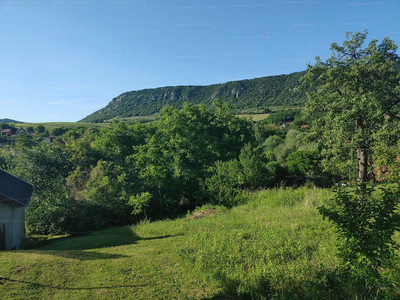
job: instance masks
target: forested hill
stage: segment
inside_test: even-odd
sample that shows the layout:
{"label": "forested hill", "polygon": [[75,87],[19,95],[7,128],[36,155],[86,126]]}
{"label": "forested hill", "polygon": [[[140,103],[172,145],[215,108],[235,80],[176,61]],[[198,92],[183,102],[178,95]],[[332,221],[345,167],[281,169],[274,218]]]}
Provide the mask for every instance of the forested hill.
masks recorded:
{"label": "forested hill", "polygon": [[221,84],[217,84],[206,86],[173,86],[127,92],[122,94],[115,98],[105,107],[97,111],[81,120],[87,122],[102,122],[109,119],[116,118],[151,115],[160,111],[163,106],[168,104],[176,108],[181,108],[184,102],[188,102],[192,104],[203,104],[210,108],[212,101],[217,98],[229,103],[238,113],[242,112],[260,110],[273,106],[293,106],[304,105],[306,98],[305,93],[296,89],[299,85],[299,79],[305,72],[296,72],[286,75],[271,76],[247,80],[234,81]]}
{"label": "forested hill", "polygon": [[14,124],[21,123],[25,123],[23,122],[17,121],[12,119],[6,118],[2,118],[4,119],[0,119],[0,124],[9,123],[16,123]]}

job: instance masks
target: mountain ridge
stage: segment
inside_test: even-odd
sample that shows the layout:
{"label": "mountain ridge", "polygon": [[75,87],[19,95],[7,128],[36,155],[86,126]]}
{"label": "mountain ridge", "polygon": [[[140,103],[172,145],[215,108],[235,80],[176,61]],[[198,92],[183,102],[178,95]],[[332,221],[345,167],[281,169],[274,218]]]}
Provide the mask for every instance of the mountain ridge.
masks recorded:
{"label": "mountain ridge", "polygon": [[3,118],[1,119],[0,120],[0,124],[10,123],[21,124],[25,122],[23,122],[7,118]]}
{"label": "mountain ridge", "polygon": [[79,122],[103,122],[115,118],[122,118],[151,115],[159,112],[164,105],[170,105],[176,108],[181,108],[184,102],[188,102],[192,104],[204,104],[207,108],[212,108],[212,101],[217,98],[230,104],[236,112],[253,111],[261,111],[273,106],[300,106],[304,104],[306,100],[306,96],[304,92],[298,90],[300,77],[306,72],[304,71],[287,74],[268,76],[259,78],[230,81],[225,83],[202,86],[169,86],[125,92],[114,98],[103,108],[85,117]]}

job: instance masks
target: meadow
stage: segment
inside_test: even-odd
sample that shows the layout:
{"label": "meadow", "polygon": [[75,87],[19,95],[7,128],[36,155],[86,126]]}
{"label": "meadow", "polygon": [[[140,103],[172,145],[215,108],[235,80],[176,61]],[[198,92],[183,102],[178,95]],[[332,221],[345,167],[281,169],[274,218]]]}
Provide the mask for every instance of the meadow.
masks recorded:
{"label": "meadow", "polygon": [[265,119],[269,117],[270,114],[243,114],[239,115],[235,115],[238,117],[244,118],[251,119],[254,121],[260,121]]}
{"label": "meadow", "polygon": [[79,122],[47,122],[43,123],[17,123],[13,125],[17,128],[26,128],[31,127],[35,128],[40,125],[45,126],[46,130],[50,131],[55,128],[62,128],[75,129],[81,127],[86,129],[91,128],[98,128],[98,129],[106,126],[110,126],[110,123],[99,123]]}
{"label": "meadow", "polygon": [[337,256],[335,229],[328,221],[324,221],[316,208],[329,200],[331,190],[299,188],[295,190],[287,189],[266,190],[246,195],[248,202],[231,209],[215,206],[205,206],[185,216],[153,222],[147,220],[137,225],[99,231],[83,236],[61,236],[49,238],[35,236],[27,237],[24,248],[34,248],[28,250],[0,253],[0,294],[2,299],[352,299],[343,297],[344,293],[352,294],[352,282],[342,283],[337,272],[340,261]]}

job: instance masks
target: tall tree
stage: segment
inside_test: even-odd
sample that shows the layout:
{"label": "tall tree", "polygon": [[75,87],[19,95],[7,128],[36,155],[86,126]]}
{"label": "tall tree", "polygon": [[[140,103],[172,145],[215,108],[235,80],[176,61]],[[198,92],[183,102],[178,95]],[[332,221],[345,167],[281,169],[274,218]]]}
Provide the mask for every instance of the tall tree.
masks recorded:
{"label": "tall tree", "polygon": [[350,171],[357,176],[357,182],[363,187],[368,179],[368,166],[370,162],[371,148],[381,134],[393,121],[397,120],[400,112],[400,77],[396,67],[399,58],[395,53],[397,48],[396,44],[386,36],[379,45],[377,39],[372,39],[366,48],[362,47],[367,38],[367,29],[360,33],[346,32],[346,39],[341,46],[336,43],[331,44],[332,55],[324,62],[317,56],[314,66],[308,65],[306,73],[302,78],[303,85],[310,84],[313,90],[307,94],[306,114],[314,119],[311,128],[312,135],[324,149],[324,154],[337,159],[332,166],[336,168],[340,166],[348,168],[352,168],[356,166],[357,172]]}

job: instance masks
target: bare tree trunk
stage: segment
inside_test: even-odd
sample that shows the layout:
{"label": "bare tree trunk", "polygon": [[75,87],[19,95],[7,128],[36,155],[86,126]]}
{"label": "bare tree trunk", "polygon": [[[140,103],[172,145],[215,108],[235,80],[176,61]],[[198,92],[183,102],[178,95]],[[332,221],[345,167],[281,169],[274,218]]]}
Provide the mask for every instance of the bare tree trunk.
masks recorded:
{"label": "bare tree trunk", "polygon": [[368,156],[367,152],[366,147],[362,146],[362,147],[357,148],[358,168],[358,176],[357,181],[360,189],[365,189],[366,187],[366,183],[368,180]]}

